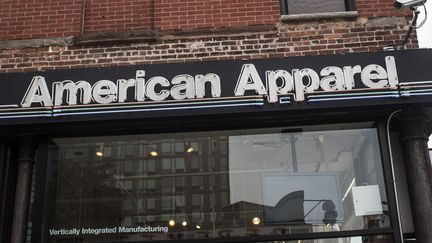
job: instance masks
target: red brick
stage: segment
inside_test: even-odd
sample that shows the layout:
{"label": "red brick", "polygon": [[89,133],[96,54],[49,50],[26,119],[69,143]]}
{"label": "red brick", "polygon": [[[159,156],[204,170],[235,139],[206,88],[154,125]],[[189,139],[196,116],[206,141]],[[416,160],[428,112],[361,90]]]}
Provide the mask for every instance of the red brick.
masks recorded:
{"label": "red brick", "polygon": [[[42,70],[64,69],[81,67],[99,67],[149,63],[167,63],[193,61],[217,60],[255,59],[304,55],[321,55],[382,50],[385,46],[397,44],[404,38],[406,32],[403,28],[405,23],[390,23],[384,26],[374,27],[367,27],[368,21],[374,18],[393,16],[404,16],[408,13],[395,11],[391,0],[357,0],[357,8],[365,22],[355,19],[311,21],[307,23],[280,23],[277,30],[238,32],[234,34],[221,34],[210,32],[194,36],[163,36],[154,43],[143,43],[107,45],[55,47],[6,49],[0,50],[0,72],[24,72],[37,69]],[[186,30],[227,27],[242,27],[256,25],[275,25],[279,20],[279,0],[155,0],[155,17],[153,12],[152,0],[93,0],[88,2],[85,13],[84,34],[92,34],[106,32],[126,32],[151,30],[153,26],[158,30]],[[0,40],[68,36],[79,35],[81,31],[81,0],[62,1],[35,1],[30,5],[22,4],[23,0],[3,0],[0,12],[0,20],[2,28],[0,32]],[[417,42],[414,32],[413,39],[409,41],[408,47],[417,47]],[[203,43],[197,48],[192,48],[197,43]]]}

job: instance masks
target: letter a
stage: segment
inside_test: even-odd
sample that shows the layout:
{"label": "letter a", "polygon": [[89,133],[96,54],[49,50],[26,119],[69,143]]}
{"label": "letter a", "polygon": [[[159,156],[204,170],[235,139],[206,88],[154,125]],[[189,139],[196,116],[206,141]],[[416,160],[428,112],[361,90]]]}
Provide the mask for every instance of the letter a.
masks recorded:
{"label": "letter a", "polygon": [[34,103],[38,103],[43,107],[48,106],[52,106],[53,104],[46,82],[44,77],[40,76],[35,76],[32,80],[30,85],[23,99],[22,98],[21,106],[24,107],[32,107],[30,106]]}
{"label": "letter a", "polygon": [[241,73],[236,86],[235,91],[235,96],[243,96],[247,90],[254,90],[257,94],[262,95],[267,95],[267,92],[259,75],[254,65],[252,64],[245,64],[242,68]]}

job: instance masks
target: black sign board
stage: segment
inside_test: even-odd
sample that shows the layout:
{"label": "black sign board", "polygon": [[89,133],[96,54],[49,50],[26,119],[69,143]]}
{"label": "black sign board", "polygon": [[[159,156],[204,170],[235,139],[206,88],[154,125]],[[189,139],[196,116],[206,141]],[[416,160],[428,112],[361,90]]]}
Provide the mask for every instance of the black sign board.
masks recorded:
{"label": "black sign board", "polygon": [[0,78],[2,86],[0,98],[0,124],[15,123],[18,119],[20,123],[71,121],[123,118],[173,116],[179,114],[217,114],[231,112],[294,110],[303,110],[340,107],[342,109],[374,105],[426,102],[432,99],[432,50],[421,50],[414,50],[306,57],[296,57],[275,59],[233,61],[220,61],[127,66],[119,67],[78,69],[22,73],[10,73],[0,74]]}

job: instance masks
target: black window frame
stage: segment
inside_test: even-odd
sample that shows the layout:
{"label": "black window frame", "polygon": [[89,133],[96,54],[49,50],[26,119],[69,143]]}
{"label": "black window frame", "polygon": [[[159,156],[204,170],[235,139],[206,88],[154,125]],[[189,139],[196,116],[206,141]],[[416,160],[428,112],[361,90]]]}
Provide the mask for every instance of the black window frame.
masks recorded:
{"label": "black window frame", "polygon": [[[287,15],[291,14],[289,12],[287,1],[290,1],[288,0],[280,0],[280,9],[281,15]],[[355,0],[345,0],[345,7],[347,12],[352,11],[356,11]]]}
{"label": "black window frame", "polygon": [[[286,235],[271,235],[248,237],[239,237],[215,239],[198,239],[162,241],[145,241],[150,243],[157,242],[229,242],[263,242],[318,239],[343,238],[357,236],[388,235],[392,235],[394,242],[403,243],[400,233],[399,220],[397,212],[395,189],[392,184],[391,164],[387,145],[386,134],[385,120],[377,119],[360,119],[356,121],[347,121],[347,123],[353,123],[372,122],[378,136],[378,141],[380,148],[381,161],[383,170],[383,176],[386,188],[385,188],[389,205],[389,212],[392,222],[390,228],[359,230],[354,230],[334,232],[325,232],[301,233]],[[48,157],[48,143],[51,138],[62,137],[96,136],[104,134],[117,135],[128,135],[140,133],[144,134],[149,132],[129,128],[127,132],[102,133],[100,130],[107,130],[101,127],[97,133],[94,131],[87,133],[82,131],[72,135],[59,133],[47,135],[39,140],[39,149],[37,165],[38,175],[36,184],[35,203],[34,207],[35,211],[32,218],[33,224],[31,242],[38,243],[46,242],[47,236],[45,232],[47,225],[47,210],[45,200],[47,200],[46,187],[46,182],[47,174],[52,173],[46,162]],[[255,122],[245,125],[244,123],[241,128],[252,128],[275,127],[283,125],[275,121],[269,123]],[[191,124],[185,130],[192,131],[226,130],[226,128],[212,125],[197,128],[196,126]],[[284,126],[294,126],[298,125],[302,126],[327,124],[327,125],[340,123],[340,120],[331,120],[304,124],[297,124],[283,123]],[[178,129],[167,129],[162,128],[150,133],[168,133],[178,131]],[[230,130],[240,129],[239,127],[233,126]],[[129,243],[138,243],[131,240]],[[117,241],[112,241],[112,243],[120,243]]]}
{"label": "black window frame", "polygon": [[0,242],[9,242],[11,238],[11,234],[13,215],[16,182],[15,180],[17,173],[17,163],[15,163],[17,156],[17,148],[14,142],[6,137],[1,137],[0,140]]}

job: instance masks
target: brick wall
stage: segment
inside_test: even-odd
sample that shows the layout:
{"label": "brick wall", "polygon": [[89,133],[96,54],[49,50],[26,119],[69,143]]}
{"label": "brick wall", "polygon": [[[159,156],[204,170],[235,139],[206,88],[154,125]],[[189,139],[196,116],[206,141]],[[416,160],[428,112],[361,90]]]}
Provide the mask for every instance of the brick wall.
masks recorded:
{"label": "brick wall", "polygon": [[[96,0],[86,0],[84,6],[82,0],[59,1],[49,0],[40,1],[35,0],[3,0],[0,4],[0,25],[3,29],[0,34],[0,72],[18,72],[90,67],[215,60],[250,59],[309,55],[323,55],[341,53],[375,51],[400,43],[407,32],[407,12],[394,11],[393,0],[358,0],[356,4],[360,16],[356,18],[334,19],[298,22],[279,22],[279,0]],[[91,44],[80,42],[71,42],[60,44],[31,45],[36,40],[27,40],[28,47],[20,46],[21,40],[4,40],[9,39],[61,37],[95,33],[139,32],[140,31],[157,30],[152,41],[139,39],[134,42],[121,38],[114,43],[95,42]],[[415,33],[406,47],[417,48]],[[85,25],[80,22],[83,6],[85,10]],[[2,43],[10,44],[9,47],[2,47]],[[157,15],[152,15],[152,7]],[[182,31],[171,31],[182,28]]]}
{"label": "brick wall", "polygon": [[[42,0],[1,0],[0,5],[0,40],[8,40],[38,38],[70,36],[85,34],[112,32],[134,32],[154,30],[158,31],[173,30],[188,30],[200,28],[217,28],[274,24],[278,22],[280,14],[279,0]],[[392,0],[357,0],[356,5],[361,17],[402,16],[407,12],[399,12],[394,9]]]}
{"label": "brick wall", "polygon": [[[152,29],[154,19],[153,14],[153,0],[87,0],[85,4],[84,27],[84,33],[101,32],[113,32],[136,31],[144,31]],[[82,3],[82,0],[78,1]]]}
{"label": "brick wall", "polygon": [[77,0],[68,1],[68,0],[59,1],[51,0],[0,0],[0,40],[43,38],[57,36],[69,36],[77,34],[77,29],[79,31],[81,15],[81,3]]}
{"label": "brick wall", "polygon": [[165,30],[181,29],[186,30],[200,28],[233,27],[251,25],[273,24],[278,21],[280,15],[279,0],[155,0],[156,29]]}
{"label": "brick wall", "polygon": [[[247,59],[269,58],[308,55],[321,55],[341,53],[373,51],[382,50],[384,46],[394,45],[404,38],[407,31],[403,29],[407,24],[405,18],[394,18],[370,20],[366,18],[361,18],[351,21],[332,20],[324,21],[313,21],[302,24],[292,23],[279,23],[275,29],[255,32],[208,34],[188,36],[165,36],[160,38],[154,43],[147,43],[143,42],[127,44],[80,46],[81,45],[30,48],[13,48],[0,50],[0,72],[17,72],[73,68],[96,67],[141,64],[182,62],[193,61]],[[416,48],[416,39],[412,38],[407,47]]]}
{"label": "brick wall", "polygon": [[359,13],[361,16],[370,17],[396,16],[407,16],[408,12],[395,10],[394,4],[394,0],[360,0],[356,1],[356,8]]}

